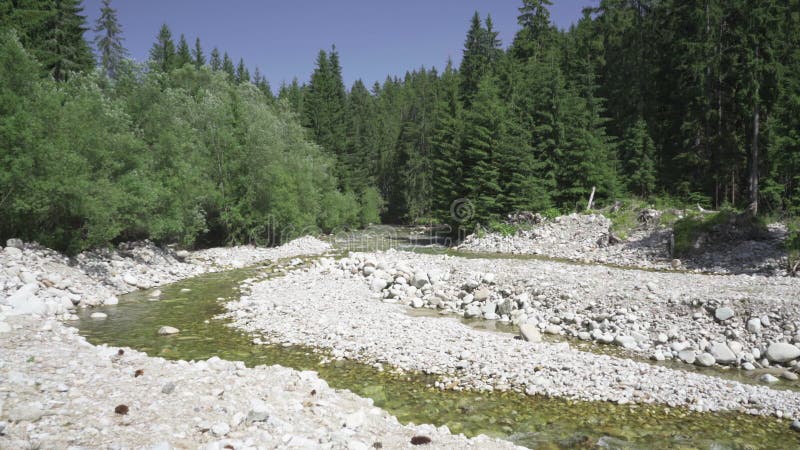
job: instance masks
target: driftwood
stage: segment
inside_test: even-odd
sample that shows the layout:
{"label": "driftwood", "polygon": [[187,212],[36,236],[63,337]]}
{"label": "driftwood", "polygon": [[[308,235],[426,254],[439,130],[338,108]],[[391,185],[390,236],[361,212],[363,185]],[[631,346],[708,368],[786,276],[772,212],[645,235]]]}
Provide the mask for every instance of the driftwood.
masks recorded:
{"label": "driftwood", "polygon": [[596,190],[596,187],[593,186],[586,209],[587,211],[592,209],[593,202]]}

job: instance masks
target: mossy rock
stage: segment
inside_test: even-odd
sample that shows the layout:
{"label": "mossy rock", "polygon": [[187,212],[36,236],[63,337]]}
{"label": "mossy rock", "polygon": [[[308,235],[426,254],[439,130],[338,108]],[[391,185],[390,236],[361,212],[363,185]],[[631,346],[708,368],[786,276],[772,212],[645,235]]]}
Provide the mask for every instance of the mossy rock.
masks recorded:
{"label": "mossy rock", "polygon": [[749,240],[765,240],[769,235],[765,220],[745,213],[738,213],[734,211],[722,211],[714,213],[692,214],[676,221],[673,226],[673,235],[672,254],[677,257],[684,257],[703,253],[710,247],[721,244]]}

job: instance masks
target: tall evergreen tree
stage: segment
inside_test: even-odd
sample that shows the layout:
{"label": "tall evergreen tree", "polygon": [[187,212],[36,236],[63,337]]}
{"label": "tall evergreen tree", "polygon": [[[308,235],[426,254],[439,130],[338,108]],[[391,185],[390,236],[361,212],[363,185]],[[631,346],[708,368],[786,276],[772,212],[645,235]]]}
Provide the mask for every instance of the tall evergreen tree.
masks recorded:
{"label": "tall evergreen tree", "polygon": [[625,167],[629,190],[638,195],[644,197],[654,192],[656,179],[655,164],[655,145],[648,131],[646,122],[641,118],[631,129],[627,131],[621,146],[622,156]]}
{"label": "tall evergreen tree", "polygon": [[150,59],[152,67],[157,70],[164,72],[168,72],[175,67],[175,47],[169,27],[165,23],[161,27],[156,41],[151,48],[150,53]]}
{"label": "tall evergreen tree", "polygon": [[461,137],[463,132],[461,118],[462,108],[459,96],[459,80],[457,71],[453,66],[452,60],[449,60],[439,82],[436,108],[439,115],[432,137],[432,209],[436,218],[446,223],[451,221],[450,212],[450,206],[465,195],[459,181],[463,175],[461,148]]}
{"label": "tall evergreen tree", "polygon": [[199,69],[206,65],[206,58],[202,48],[201,43],[199,37],[195,41],[194,48],[191,55],[193,64],[194,64],[195,68]]}
{"label": "tall evergreen tree", "polygon": [[115,78],[121,63],[127,55],[127,52],[123,45],[122,30],[117,17],[117,11],[111,7],[111,0],[102,0],[100,15],[96,22],[94,30],[96,34],[95,41],[100,58],[100,65],[104,74],[110,78]]}
{"label": "tall evergreen tree", "polygon": [[237,66],[235,75],[235,79],[237,83],[248,83],[251,81],[249,72],[244,62],[243,58],[241,58]]}
{"label": "tall evergreen tree", "polygon": [[235,68],[234,64],[226,51],[223,56],[222,62],[221,69],[228,77],[229,81],[235,81],[236,77]]}
{"label": "tall evergreen tree", "polygon": [[210,60],[209,62],[210,66],[213,71],[218,71],[222,69],[222,62],[219,51],[216,47],[212,51],[210,56]]}
{"label": "tall evergreen tree", "polygon": [[64,81],[70,72],[89,71],[95,64],[89,47],[83,36],[86,30],[85,16],[81,15],[83,11],[80,0],[53,0],[51,13],[46,22],[45,36],[39,56],[40,60],[56,81]]}
{"label": "tall evergreen tree", "polygon": [[175,67],[178,68],[182,67],[187,64],[193,64],[193,60],[189,46],[184,34],[181,34],[177,48],[175,62]]}

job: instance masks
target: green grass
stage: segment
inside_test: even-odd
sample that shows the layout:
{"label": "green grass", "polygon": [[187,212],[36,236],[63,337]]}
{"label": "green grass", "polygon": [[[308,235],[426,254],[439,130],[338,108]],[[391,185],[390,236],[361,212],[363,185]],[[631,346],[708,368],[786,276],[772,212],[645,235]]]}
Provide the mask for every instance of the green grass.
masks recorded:
{"label": "green grass", "polygon": [[674,242],[673,254],[678,257],[685,256],[694,252],[696,243],[701,236],[705,235],[711,240],[720,239],[759,239],[766,235],[767,229],[765,221],[759,217],[753,217],[743,214],[731,209],[727,209],[716,213],[704,214],[696,212],[691,213],[685,217],[676,221],[673,226]]}

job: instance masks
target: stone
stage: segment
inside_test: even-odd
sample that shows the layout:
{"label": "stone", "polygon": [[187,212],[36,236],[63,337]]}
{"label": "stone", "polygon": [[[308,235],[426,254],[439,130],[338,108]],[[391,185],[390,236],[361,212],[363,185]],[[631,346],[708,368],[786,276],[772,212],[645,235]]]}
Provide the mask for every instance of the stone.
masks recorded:
{"label": "stone", "polygon": [[4,250],[5,253],[10,256],[14,258],[19,258],[22,254],[22,250],[19,249],[14,247],[6,247]]}
{"label": "stone", "polygon": [[162,295],[162,291],[157,289],[156,289],[149,294],[148,297],[152,299],[154,298],[158,298]]}
{"label": "stone", "polygon": [[490,293],[489,289],[485,287],[481,287],[481,288],[475,291],[473,295],[474,299],[474,301],[484,301],[488,299],[490,295]]}
{"label": "stone", "polygon": [[787,380],[793,381],[797,381],[800,377],[796,373],[788,371],[784,371],[783,373],[782,371],[781,377]]}
{"label": "stone", "polygon": [[800,348],[788,343],[779,342],[771,344],[768,348],[765,355],[768,360],[772,362],[783,363],[791,361],[800,357]]}
{"label": "stone", "polygon": [[12,330],[11,326],[8,323],[0,321],[0,334],[5,333],[11,332]]}
{"label": "stone", "polygon": [[614,342],[618,345],[626,349],[636,349],[638,346],[635,339],[633,337],[624,335],[616,336]]}
{"label": "stone", "polygon": [[217,437],[223,437],[230,432],[230,426],[224,422],[220,422],[213,425],[210,430],[213,435]]}
{"label": "stone", "polygon": [[17,405],[9,410],[7,414],[8,419],[13,422],[27,421],[28,422],[36,422],[42,417],[44,409],[43,405],[38,402],[31,402]]}
{"label": "stone", "polygon": [[22,240],[17,238],[11,238],[6,241],[6,247],[11,248],[15,248],[21,250],[25,249],[24,248],[24,244]]}
{"label": "stone", "polygon": [[345,419],[344,426],[349,429],[355,430],[363,426],[366,421],[366,416],[363,410],[359,410],[346,416]]}
{"label": "stone", "polygon": [[697,356],[695,362],[696,365],[704,367],[711,367],[716,363],[715,358],[711,354],[704,352]]}
{"label": "stone", "polygon": [[750,362],[746,362],[742,364],[741,367],[743,370],[750,371],[755,370],[755,366],[751,363]]}
{"label": "stone", "polygon": [[170,335],[179,333],[180,331],[179,329],[169,326],[163,326],[159,328],[158,333],[160,335]]}
{"label": "stone", "polygon": [[497,308],[497,314],[502,315],[510,315],[513,309],[515,303],[513,299],[507,298],[500,303]]}
{"label": "stone", "polygon": [[484,315],[489,314],[496,314],[497,312],[497,303],[493,302],[488,302],[484,304],[484,305],[481,309],[481,310]]}
{"label": "stone", "polygon": [[113,305],[117,305],[119,302],[119,298],[113,295],[109,297],[104,301],[104,305],[109,305],[109,306]]}
{"label": "stone", "polygon": [[578,339],[585,341],[589,341],[592,340],[592,337],[590,333],[585,331],[582,331],[577,334]]}
{"label": "stone", "polygon": [[124,274],[123,277],[123,281],[127,284],[132,286],[136,286],[138,283],[137,279],[134,276],[130,274]]}
{"label": "stone", "polygon": [[478,306],[473,304],[474,305],[469,305],[467,309],[465,310],[464,317],[467,318],[471,318],[480,317],[482,314],[481,310]]}
{"label": "stone", "polygon": [[716,309],[714,315],[716,319],[721,322],[728,320],[735,315],[734,311],[728,307],[721,307]]}
{"label": "stone", "polygon": [[161,392],[164,394],[170,394],[175,391],[176,385],[172,382],[168,382],[162,387]]}
{"label": "stone", "polygon": [[422,299],[417,297],[414,297],[411,302],[411,306],[414,308],[422,308],[424,305],[424,303]]}
{"label": "stone", "polygon": [[756,334],[760,333],[762,329],[762,324],[760,319],[758,318],[752,318],[748,320],[746,327],[748,332]]}
{"label": "stone", "polygon": [[561,326],[552,324],[546,327],[544,331],[546,334],[557,335],[561,334],[562,329]]}
{"label": "stone", "polygon": [[95,319],[106,319],[108,315],[102,312],[95,312],[90,315],[90,318]]}
{"label": "stone", "polygon": [[266,403],[259,399],[252,399],[251,402],[251,407],[246,417],[246,423],[250,424],[254,422],[262,422],[267,421],[270,415],[270,411]]}
{"label": "stone", "polygon": [[717,363],[726,365],[729,364],[733,364],[737,362],[737,358],[734,352],[724,343],[718,342],[714,342],[711,346],[709,350],[710,355],[715,359]]}
{"label": "stone", "polygon": [[677,269],[681,267],[682,263],[680,259],[672,259],[671,263],[671,267],[674,269]]}
{"label": "stone", "polygon": [[430,282],[428,276],[426,272],[419,270],[414,273],[412,279],[412,285],[417,288],[420,289]]}
{"label": "stone", "polygon": [[180,261],[184,261],[190,256],[190,252],[186,250],[179,250],[175,252],[175,254],[176,258]]}
{"label": "stone", "polygon": [[759,381],[769,384],[773,384],[778,382],[779,380],[778,378],[768,373],[763,375],[759,378]]}
{"label": "stone", "polygon": [[791,428],[792,430],[800,432],[800,420],[796,419],[794,420],[793,420],[791,424]]}
{"label": "stone", "polygon": [[678,353],[678,358],[685,363],[689,364],[693,364],[695,362],[696,358],[696,352],[693,350],[688,349],[690,350],[683,350],[679,352]]}
{"label": "stone", "polygon": [[523,324],[519,326],[520,334],[526,341],[537,343],[541,342],[542,340],[541,334],[538,328],[535,324],[529,322]]}
{"label": "stone", "polygon": [[374,277],[373,278],[370,282],[370,290],[374,292],[380,292],[385,288],[387,287],[388,283],[386,280],[380,278]]}
{"label": "stone", "polygon": [[664,353],[660,350],[656,350],[650,358],[656,361],[665,361],[665,358],[666,360]]}

